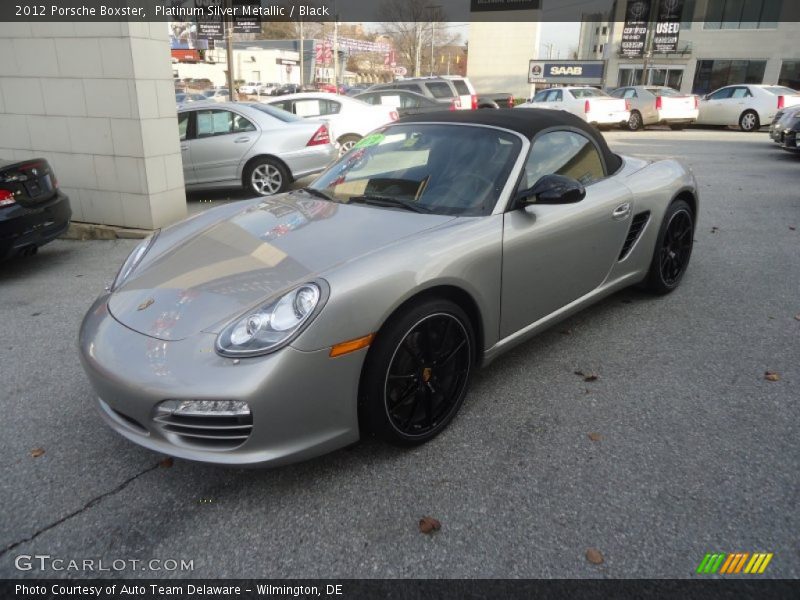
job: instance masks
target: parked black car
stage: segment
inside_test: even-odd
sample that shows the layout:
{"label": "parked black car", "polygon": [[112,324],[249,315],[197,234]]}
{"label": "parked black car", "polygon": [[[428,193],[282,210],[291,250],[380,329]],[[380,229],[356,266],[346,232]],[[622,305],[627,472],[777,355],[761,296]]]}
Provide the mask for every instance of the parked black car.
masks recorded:
{"label": "parked black car", "polygon": [[59,190],[56,177],[48,162],[43,157],[16,162],[8,161],[0,161],[0,259],[18,255],[30,255],[36,253],[39,247],[53,240],[67,230],[71,216],[71,210],[68,197]]}
{"label": "parked black car", "polygon": [[396,89],[388,90],[383,89],[381,90],[369,91],[357,94],[353,97],[373,105],[377,105],[390,106],[396,110],[401,117],[429,112],[448,110],[448,105],[432,100],[427,97],[417,93],[409,91]]}
{"label": "parked black car", "polygon": [[798,131],[800,131],[800,106],[780,110],[776,115],[770,127],[769,134],[772,140],[779,144],[783,149],[794,152],[800,152]]}

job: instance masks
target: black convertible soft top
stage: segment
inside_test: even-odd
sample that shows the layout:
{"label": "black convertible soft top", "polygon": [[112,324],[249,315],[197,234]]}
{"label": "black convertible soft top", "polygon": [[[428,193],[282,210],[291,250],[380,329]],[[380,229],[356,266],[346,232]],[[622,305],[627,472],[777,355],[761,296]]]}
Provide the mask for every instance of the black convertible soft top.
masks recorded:
{"label": "black convertible soft top", "polygon": [[604,157],[609,173],[615,173],[621,165],[621,159],[610,150],[603,136],[597,129],[575,115],[562,110],[523,108],[514,109],[496,109],[464,110],[433,112],[403,117],[394,123],[433,122],[475,124],[493,126],[515,131],[530,139],[542,130],[554,127],[568,127],[580,130],[595,141]]}

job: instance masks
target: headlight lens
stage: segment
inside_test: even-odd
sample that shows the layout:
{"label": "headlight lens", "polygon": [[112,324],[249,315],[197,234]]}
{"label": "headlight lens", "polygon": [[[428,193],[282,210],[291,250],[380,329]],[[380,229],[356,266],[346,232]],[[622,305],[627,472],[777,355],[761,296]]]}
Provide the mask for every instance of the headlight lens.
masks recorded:
{"label": "headlight lens", "polygon": [[221,332],[217,339],[217,351],[224,356],[250,356],[268,353],[282,346],[303,328],[319,305],[321,297],[321,288],[315,283],[306,283],[264,306],[234,321]]}
{"label": "headlight lens", "polygon": [[158,230],[153,234],[140,242],[129,255],[118,272],[111,287],[111,291],[118,289],[129,277],[133,272],[150,249],[155,241],[160,231]]}

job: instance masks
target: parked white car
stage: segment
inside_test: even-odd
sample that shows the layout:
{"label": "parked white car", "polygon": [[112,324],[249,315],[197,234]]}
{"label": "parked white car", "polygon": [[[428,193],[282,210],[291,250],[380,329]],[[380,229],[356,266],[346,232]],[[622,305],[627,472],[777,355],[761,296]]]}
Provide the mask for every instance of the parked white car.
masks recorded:
{"label": "parked white car", "polygon": [[699,111],[699,96],[692,94],[683,94],[669,87],[657,86],[629,86],[619,88],[611,92],[610,96],[628,101],[631,114],[628,123],[628,128],[632,131],[636,131],[646,126],[655,124],[668,125],[671,129],[680,130],[697,120]]}
{"label": "parked white car", "polygon": [[259,95],[270,95],[274,91],[278,89],[282,85],[278,83],[266,83],[259,86],[255,92]]}
{"label": "parked white car", "polygon": [[516,108],[538,108],[564,110],[582,118],[589,123],[601,126],[618,125],[627,127],[630,116],[629,104],[625,100],[613,98],[604,92],[595,88],[583,86],[584,87],[573,87],[553,88],[540,91],[527,102],[521,104]]}
{"label": "parked white car", "polygon": [[237,90],[239,94],[243,94],[254,95],[258,93],[258,89],[262,84],[259,82],[251,82],[246,83],[239,86],[238,90]]}
{"label": "parked white car", "polygon": [[795,105],[800,104],[800,92],[787,87],[774,85],[741,84],[723,87],[700,99],[698,124],[711,125],[737,126],[744,132],[758,131],[762,125],[769,125],[779,110]]}
{"label": "parked white car", "polygon": [[398,111],[390,106],[372,105],[350,97],[323,92],[307,92],[275,97],[270,99],[266,103],[305,118],[323,119],[328,123],[332,137],[340,146],[340,155],[345,154],[364,136],[375,129],[398,119]]}

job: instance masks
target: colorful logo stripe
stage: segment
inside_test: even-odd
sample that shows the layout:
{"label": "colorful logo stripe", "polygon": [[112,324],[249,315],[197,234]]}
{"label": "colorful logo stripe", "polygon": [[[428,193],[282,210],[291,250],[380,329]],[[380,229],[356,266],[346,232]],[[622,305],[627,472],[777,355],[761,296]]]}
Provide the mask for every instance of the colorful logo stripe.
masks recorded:
{"label": "colorful logo stripe", "polygon": [[752,553],[741,552],[739,553],[707,553],[697,568],[696,574],[738,574],[742,573],[747,574],[760,574],[764,573],[773,556],[773,553]]}

